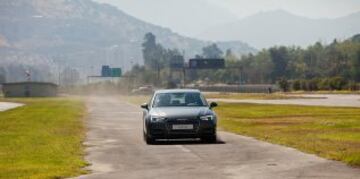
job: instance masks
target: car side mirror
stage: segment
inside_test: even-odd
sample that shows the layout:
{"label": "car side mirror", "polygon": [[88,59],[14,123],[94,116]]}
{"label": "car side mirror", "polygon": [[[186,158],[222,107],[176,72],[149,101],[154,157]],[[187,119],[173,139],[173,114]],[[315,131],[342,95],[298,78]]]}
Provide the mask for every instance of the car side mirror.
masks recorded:
{"label": "car side mirror", "polygon": [[141,105],[141,109],[142,108],[146,110],[150,109],[149,108],[149,105],[146,103],[145,103]]}
{"label": "car side mirror", "polygon": [[211,102],[210,105],[210,109],[213,108],[217,107],[219,105],[215,102]]}

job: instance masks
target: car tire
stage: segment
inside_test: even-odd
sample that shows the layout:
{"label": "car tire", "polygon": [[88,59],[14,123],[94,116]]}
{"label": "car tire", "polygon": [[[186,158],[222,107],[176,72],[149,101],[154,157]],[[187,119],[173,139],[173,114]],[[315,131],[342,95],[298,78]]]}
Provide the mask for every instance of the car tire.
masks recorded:
{"label": "car tire", "polygon": [[208,143],[216,143],[217,141],[217,136],[215,135],[213,135],[211,136],[202,137],[201,139],[202,141]]}
{"label": "car tire", "polygon": [[151,145],[155,143],[155,139],[149,136],[144,132],[144,142],[145,140],[146,144]]}

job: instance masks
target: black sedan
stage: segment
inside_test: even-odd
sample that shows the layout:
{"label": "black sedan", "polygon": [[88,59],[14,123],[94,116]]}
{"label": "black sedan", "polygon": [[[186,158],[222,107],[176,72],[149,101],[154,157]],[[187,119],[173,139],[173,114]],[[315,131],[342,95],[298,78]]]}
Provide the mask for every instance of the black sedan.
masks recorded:
{"label": "black sedan", "polygon": [[160,90],[155,92],[149,104],[144,104],[140,106],[144,109],[143,118],[144,139],[147,144],[152,144],[158,139],[168,139],[191,138],[199,138],[207,142],[216,142],[216,136],[217,116],[212,109],[218,105],[214,102],[209,105],[199,90],[188,90],[181,89],[177,90]]}

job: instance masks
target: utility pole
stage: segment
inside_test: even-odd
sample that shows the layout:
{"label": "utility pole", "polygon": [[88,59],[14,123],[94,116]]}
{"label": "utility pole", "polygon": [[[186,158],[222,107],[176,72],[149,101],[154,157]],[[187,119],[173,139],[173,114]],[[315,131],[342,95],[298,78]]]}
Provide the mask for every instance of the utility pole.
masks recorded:
{"label": "utility pole", "polygon": [[157,82],[159,87],[161,85],[160,78],[160,65],[158,61],[157,64]]}
{"label": "utility pole", "polygon": [[241,85],[243,80],[243,68],[241,65],[239,68],[239,85]]}
{"label": "utility pole", "polygon": [[61,69],[60,64],[57,65],[58,69],[58,86],[62,85],[61,84]]}
{"label": "utility pole", "polygon": [[31,80],[31,74],[30,70],[27,70],[25,71],[27,80],[29,83]]}
{"label": "utility pole", "polygon": [[136,74],[137,73],[133,74],[134,72],[133,73],[134,61],[134,57],[131,57],[131,61],[130,62],[131,64],[130,73],[131,71],[130,75],[133,76],[134,75],[134,80],[131,80],[132,84],[131,82],[131,88],[134,88],[135,87],[137,82],[137,78]]}
{"label": "utility pole", "polygon": [[183,83],[183,88],[186,88],[186,67],[185,63],[186,65],[185,58],[185,50],[182,50],[183,60],[184,58],[183,65],[183,81],[184,85]]}
{"label": "utility pole", "polygon": [[183,70],[183,88],[186,88],[186,68],[184,65]]}

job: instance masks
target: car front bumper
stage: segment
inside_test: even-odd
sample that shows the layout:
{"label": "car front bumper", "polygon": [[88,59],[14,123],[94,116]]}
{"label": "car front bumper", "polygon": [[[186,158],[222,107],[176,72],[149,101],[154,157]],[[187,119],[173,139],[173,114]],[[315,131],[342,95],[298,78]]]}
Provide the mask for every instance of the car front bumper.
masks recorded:
{"label": "car front bumper", "polygon": [[[216,135],[216,123],[215,125],[213,121],[198,121],[194,122],[182,122],[167,122],[149,123],[147,132],[148,131],[147,135],[148,135],[153,138],[160,139],[169,139],[190,138],[201,138],[205,137],[214,136]],[[187,130],[174,130],[172,129],[172,125],[179,125],[184,124],[186,125],[191,124],[193,125],[193,129]]]}

